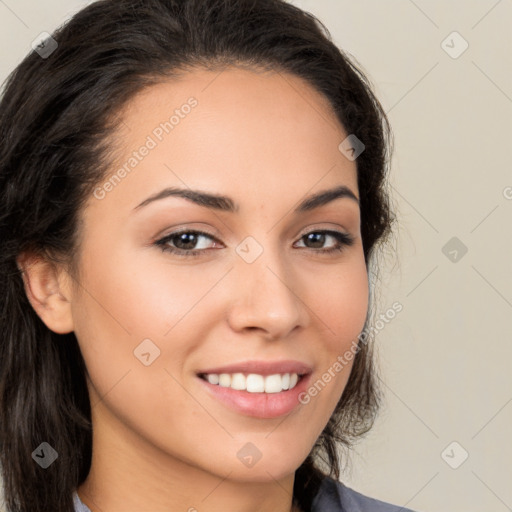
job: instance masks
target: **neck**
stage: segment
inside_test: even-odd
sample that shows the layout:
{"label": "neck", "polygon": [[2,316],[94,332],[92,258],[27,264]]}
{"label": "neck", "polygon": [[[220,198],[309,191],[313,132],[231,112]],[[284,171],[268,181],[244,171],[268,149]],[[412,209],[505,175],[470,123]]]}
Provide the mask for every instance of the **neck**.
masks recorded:
{"label": "neck", "polygon": [[204,469],[173,457],[136,436],[119,422],[110,429],[104,426],[108,423],[101,422],[102,428],[93,428],[93,444],[91,468],[87,478],[77,490],[80,499],[93,512],[139,512],[144,509],[159,512],[179,510],[190,512],[224,512],[231,509],[240,512],[301,512],[292,504],[294,473],[278,479],[274,478],[267,472],[268,477],[257,481],[230,478],[231,470],[222,475],[211,473]]}

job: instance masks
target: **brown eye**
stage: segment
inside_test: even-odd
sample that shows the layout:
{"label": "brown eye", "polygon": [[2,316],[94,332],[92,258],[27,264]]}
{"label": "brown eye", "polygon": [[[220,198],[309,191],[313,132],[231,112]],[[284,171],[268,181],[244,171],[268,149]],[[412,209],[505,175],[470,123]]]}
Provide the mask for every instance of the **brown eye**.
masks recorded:
{"label": "brown eye", "polygon": [[[320,230],[316,231],[313,231],[302,236],[300,240],[307,240],[308,244],[312,244],[313,246],[308,245],[308,248],[319,249],[315,252],[326,253],[337,252],[342,250],[347,246],[353,245],[355,241],[353,237],[347,233],[345,233],[329,230]],[[337,245],[328,249],[322,248],[328,238],[333,238],[337,241]]]}
{"label": "brown eye", "polygon": [[182,233],[174,236],[171,239],[176,247],[180,249],[193,249],[196,244],[197,244],[198,236],[196,233],[191,232]]}
{"label": "brown eye", "polygon": [[183,230],[181,231],[172,233],[157,241],[155,245],[159,246],[164,252],[170,252],[185,257],[192,256],[196,256],[208,250],[204,248],[196,249],[198,242],[203,239],[217,240],[213,236],[205,232],[193,230]]}

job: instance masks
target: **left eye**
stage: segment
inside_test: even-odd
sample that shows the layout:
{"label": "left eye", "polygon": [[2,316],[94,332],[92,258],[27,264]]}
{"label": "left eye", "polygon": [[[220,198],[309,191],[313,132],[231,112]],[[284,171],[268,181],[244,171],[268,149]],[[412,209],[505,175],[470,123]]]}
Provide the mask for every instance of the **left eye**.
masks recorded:
{"label": "left eye", "polygon": [[[174,232],[155,242],[155,245],[159,246],[164,252],[170,252],[179,256],[184,257],[196,256],[206,251],[204,246],[198,249],[194,248],[198,242],[198,239],[205,238],[216,241],[216,238],[209,234],[204,232],[192,230]],[[347,233],[329,230],[317,230],[305,234],[298,240],[305,240],[309,243],[324,245],[326,239],[333,238],[337,243],[334,247],[326,248],[321,248],[315,247],[311,248],[314,252],[327,253],[340,252],[344,247],[353,245],[355,241],[353,237]]]}
{"label": "left eye", "polygon": [[[198,231],[183,231],[179,232],[171,233],[156,243],[162,246],[162,250],[171,250],[172,253],[176,249],[186,251],[190,251],[198,243],[198,239],[203,238],[208,238],[214,241],[214,237],[206,233]],[[167,245],[172,241],[175,247]],[[204,247],[200,248],[204,250]]]}

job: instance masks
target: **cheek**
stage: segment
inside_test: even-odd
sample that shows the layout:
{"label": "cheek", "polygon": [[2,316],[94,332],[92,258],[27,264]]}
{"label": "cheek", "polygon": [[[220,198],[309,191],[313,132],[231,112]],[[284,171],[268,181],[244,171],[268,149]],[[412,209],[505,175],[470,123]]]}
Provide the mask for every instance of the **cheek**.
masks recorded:
{"label": "cheek", "polygon": [[[184,431],[195,432],[196,424],[205,424],[204,411],[182,388],[188,355],[196,349],[198,321],[194,307],[219,278],[188,271],[183,267],[152,266],[136,257],[130,260],[120,254],[99,266],[99,257],[84,266],[83,273],[82,293],[74,305],[75,331],[88,372],[93,412],[103,418],[107,409],[112,412],[134,431],[158,444],[164,439],[172,445],[180,445]],[[180,412],[179,426],[176,426],[176,410]],[[145,418],[154,418],[148,423]],[[175,424],[175,429],[168,428]]]}
{"label": "cheek", "polygon": [[325,327],[325,341],[330,352],[340,352],[345,350],[360,333],[364,326],[366,318],[369,298],[367,270],[363,259],[354,254],[350,259],[336,267],[324,270],[322,274],[316,273],[305,286],[309,289],[308,296],[310,300],[310,306],[319,325]]}
{"label": "cheek", "polygon": [[[155,264],[155,259],[165,261],[160,256],[160,250],[148,248],[138,254],[128,250],[115,250],[104,242],[93,247],[89,246],[82,270],[81,294],[73,304],[73,314],[75,330],[91,381],[96,391],[101,397],[129,372],[125,380],[141,382],[138,388],[166,390],[174,382],[165,370],[169,371],[179,382],[183,381],[183,375],[189,355],[195,351],[202,338],[198,333],[198,329],[205,329],[209,322],[219,318],[218,311],[212,307],[210,291],[223,275],[222,271],[201,272],[192,270],[183,265]],[[144,359],[151,364],[144,365]]]}
{"label": "cheek", "polygon": [[333,272],[331,268],[327,276],[316,274],[314,282],[307,284],[310,290],[316,290],[308,295],[310,307],[318,329],[322,331],[321,341],[316,352],[319,359],[317,380],[310,387],[304,400],[317,410],[317,417],[320,417],[318,435],[334,410],[341,396],[349,378],[357,351],[358,337],[363,329],[366,320],[369,298],[367,269],[363,259],[354,254],[354,258],[348,259]]}
{"label": "cheek", "polygon": [[[167,339],[172,331],[181,323],[187,323],[194,313],[194,307],[218,279],[215,275],[191,271],[182,266],[152,265],[150,259],[131,254],[130,258],[120,253],[106,262],[98,258],[84,269],[83,286],[84,292],[77,303],[74,314],[78,324],[78,329],[87,330],[89,337],[110,339],[133,348],[145,338],[157,340]],[[128,346],[122,340],[130,339]]]}

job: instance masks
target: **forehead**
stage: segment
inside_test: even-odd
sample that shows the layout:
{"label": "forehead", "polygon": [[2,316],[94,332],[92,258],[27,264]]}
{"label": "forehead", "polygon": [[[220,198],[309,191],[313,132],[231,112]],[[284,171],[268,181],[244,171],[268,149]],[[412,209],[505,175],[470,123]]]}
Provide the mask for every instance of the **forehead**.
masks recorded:
{"label": "forehead", "polygon": [[[116,138],[118,145],[117,159],[111,171],[124,167],[126,176],[110,195],[132,205],[139,204],[141,196],[154,193],[157,187],[177,185],[228,192],[235,196],[245,192],[255,199],[273,194],[276,198],[285,193],[298,199],[312,189],[346,184],[357,194],[356,164],[343,156],[338,147],[347,135],[334,113],[327,99],[303,79],[289,73],[250,70],[231,67],[218,71],[198,69],[185,73],[180,77],[148,87],[129,101],[121,113],[122,122]],[[146,147],[143,156],[133,154]]]}
{"label": "forehead", "polygon": [[[287,72],[261,68],[229,66],[217,69],[191,68],[186,71],[179,71],[175,77],[147,87],[133,97],[123,109],[122,116],[125,120],[133,116],[139,116],[153,107],[163,108],[162,114],[179,104],[180,100],[184,100],[191,96],[195,97],[201,104],[203,108],[214,107],[227,113],[234,110],[238,116],[243,116],[244,112],[251,112],[255,115],[263,106],[268,108],[263,110],[268,114],[268,109],[274,110],[277,114],[305,112],[311,110],[333,129],[343,129],[337,119],[327,98],[313,87],[309,82],[296,75]],[[259,109],[254,113],[254,106]],[[242,106],[242,111],[236,109]]]}

